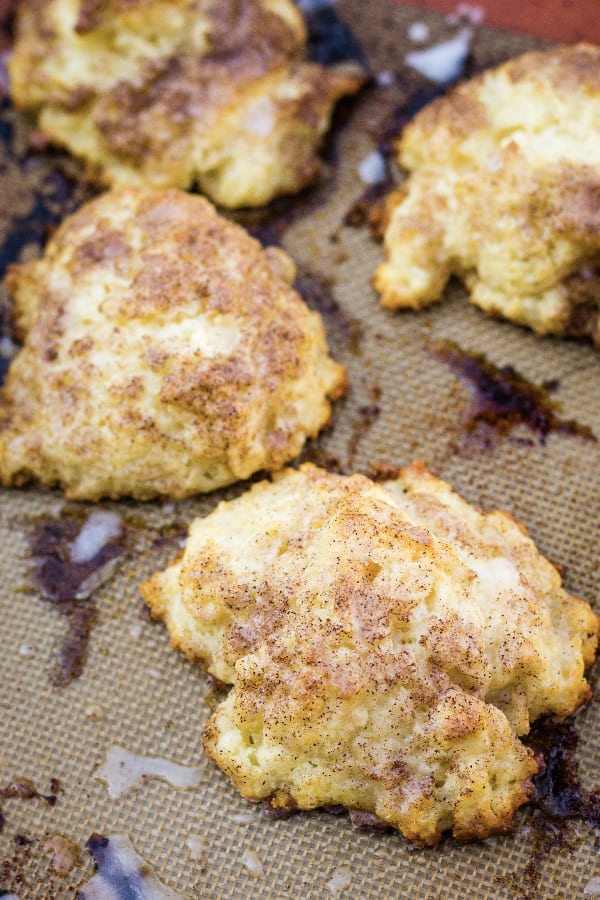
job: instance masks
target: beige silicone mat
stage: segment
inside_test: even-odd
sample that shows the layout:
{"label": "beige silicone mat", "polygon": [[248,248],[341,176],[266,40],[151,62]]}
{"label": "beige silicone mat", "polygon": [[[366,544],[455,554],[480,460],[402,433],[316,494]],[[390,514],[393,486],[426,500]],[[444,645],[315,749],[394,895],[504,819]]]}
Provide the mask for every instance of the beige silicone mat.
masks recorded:
{"label": "beige silicone mat", "polygon": [[[447,898],[580,897],[600,866],[593,832],[580,823],[572,850],[553,848],[540,864],[539,877],[528,877],[535,839],[531,808],[518,812],[514,835],[464,847],[448,839],[432,850],[413,850],[398,834],[354,832],[348,817],[321,812],[274,821],[240,798],[214,765],[203,758],[200,738],[211,700],[204,675],[170,649],[165,630],[145,619],[138,586],[145,576],[164,565],[177,548],[177,526],[211,510],[222,494],[175,504],[98,504],[121,511],[128,523],[128,554],[112,580],[95,593],[98,615],[82,677],[63,689],[51,685],[50,674],[66,620],[27,586],[30,563],[26,532],[36,515],[55,515],[60,493],[29,488],[0,494],[0,788],[19,778],[30,778],[43,793],[57,777],[62,787],[54,807],[37,800],[4,800],[5,825],[0,837],[0,890],[26,898],[71,898],[94,869],[89,854],[67,875],[58,875],[43,843],[59,833],[83,849],[91,834],[127,833],[135,847],[172,889],[189,898],[328,898],[335,896],[336,870],[347,876],[342,898]],[[466,350],[483,352],[498,365],[510,364],[535,383],[558,378],[561,413],[600,433],[600,356],[586,343],[537,338],[521,328],[488,319],[468,304],[463,290],[452,286],[445,302],[422,314],[396,314],[380,310],[368,279],[382,252],[365,229],[342,227],[345,213],[362,192],[356,165],[372,150],[390,113],[428,83],[402,65],[410,22],[427,20],[435,39],[455,32],[442,18],[379,0],[341,0],[337,9],[359,35],[374,71],[397,71],[398,84],[370,88],[351,106],[349,118],[339,128],[321,187],[303,197],[281,239],[303,269],[328,279],[339,311],[326,317],[334,353],[348,366],[352,392],[337,406],[332,429],[307,450],[310,457],[337,459],[344,469],[366,471],[375,460],[401,465],[419,457],[470,500],[486,508],[503,507],[525,521],[544,553],[566,566],[566,587],[596,603],[599,593],[599,444],[572,435],[550,434],[544,444],[525,427],[486,446],[464,436],[461,424],[469,403],[469,391],[427,348],[427,341],[449,337]],[[23,122],[9,111],[4,118],[5,134],[11,129],[12,152],[0,159],[4,247],[15,233],[14,252],[22,258],[34,253],[42,233],[34,209],[41,196],[56,204],[56,215],[83,196],[69,178],[78,176],[75,164],[67,166],[68,178],[56,173],[62,157],[25,154]],[[111,746],[203,768],[200,788],[184,792],[153,780],[115,801],[92,775]],[[600,766],[600,705],[594,701],[578,718],[582,783],[593,786]],[[534,41],[480,27],[474,36],[472,70],[526,50]],[[255,852],[263,863],[263,875],[253,876],[242,860],[246,849]],[[201,835],[205,843],[200,859],[192,859],[185,843],[190,835]],[[361,408],[376,403],[381,411],[369,427],[361,426]]]}

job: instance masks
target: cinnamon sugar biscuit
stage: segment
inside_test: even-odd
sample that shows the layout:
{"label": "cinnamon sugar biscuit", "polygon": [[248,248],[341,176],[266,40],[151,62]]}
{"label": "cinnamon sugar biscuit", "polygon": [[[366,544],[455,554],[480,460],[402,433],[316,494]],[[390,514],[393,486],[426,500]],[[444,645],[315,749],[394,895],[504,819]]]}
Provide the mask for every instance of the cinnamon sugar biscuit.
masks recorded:
{"label": "cinnamon sugar biscuit", "polygon": [[358,90],[365,74],[352,64],[324,68],[304,61],[306,34],[302,17],[292,0],[225,0],[213,4],[202,0],[76,0],[50,0],[44,3],[26,0],[20,4],[15,49],[9,64],[12,96],[16,106],[36,114],[41,132],[87,162],[90,175],[112,186],[198,187],[220,205],[231,207],[263,205],[279,194],[298,192],[317,177],[320,167],[317,151],[337,99]]}
{"label": "cinnamon sugar biscuit", "polygon": [[7,486],[30,481],[63,485],[69,498],[184,496],[217,488],[263,469],[276,470],[299,453],[307,436],[314,436],[330,417],[330,403],[346,386],[345,370],[329,357],[321,317],[308,309],[291,285],[296,270],[291,258],[277,248],[264,249],[240,227],[218,216],[209,201],[174,190],[130,190],[106,193],[67,218],[50,241],[42,259],[10,267],[7,284],[14,296],[16,327],[26,342],[12,363],[0,399],[0,481]]}
{"label": "cinnamon sugar biscuit", "polygon": [[387,260],[376,270],[375,285],[386,308],[420,308],[440,299],[450,275],[458,275],[468,287],[472,302],[487,312],[530,327],[539,334],[588,335],[600,347],[600,48],[584,44],[525,54],[467,82],[422,110],[406,128],[398,145],[399,162],[412,174],[391,201],[385,239]]}
{"label": "cinnamon sugar biscuit", "polygon": [[434,844],[447,829],[463,840],[509,830],[514,810],[529,798],[537,764],[518,736],[528,731],[530,720],[547,713],[563,717],[591,696],[583,671],[595,656],[599,621],[588,605],[565,592],[555,569],[541,556],[520,525],[504,513],[481,514],[417,464],[406,469],[395,481],[379,485],[362,476],[343,477],[304,464],[299,471],[288,470],[192,523],[184,552],[166,569],[142,587],[152,614],[165,620],[174,646],[233,688],[208,721],[204,748],[249,800],[269,799],[273,806],[311,808],[335,803],[373,814],[418,844]]}

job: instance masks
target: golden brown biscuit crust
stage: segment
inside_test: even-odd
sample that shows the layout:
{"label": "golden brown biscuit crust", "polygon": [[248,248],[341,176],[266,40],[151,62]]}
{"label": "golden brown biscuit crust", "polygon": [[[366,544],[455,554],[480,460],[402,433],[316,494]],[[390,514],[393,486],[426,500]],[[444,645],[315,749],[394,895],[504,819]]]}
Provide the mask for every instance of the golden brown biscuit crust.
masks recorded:
{"label": "golden brown biscuit crust", "polygon": [[358,89],[364,77],[354,66],[326,68],[302,62],[306,38],[302,17],[291,0],[225,0],[216,4],[200,0],[179,0],[175,3],[108,0],[75,3],[76,19],[68,0],[51,0],[42,4],[25,0],[19,14],[16,45],[10,65],[12,97],[17,105],[38,114],[40,127],[50,138],[88,161],[90,174],[113,186],[140,185],[188,187],[195,183],[217,202],[229,207],[264,204],[278,194],[299,191],[317,176],[320,168],[317,150],[336,99]]}
{"label": "golden brown biscuit crust", "polygon": [[402,192],[391,201],[385,239],[387,259],[375,273],[375,285],[385,306],[419,308],[439,299],[449,277],[455,273],[465,282],[473,302],[489,313],[527,325],[540,334],[587,336],[600,345],[600,48],[584,44],[526,54],[463,84],[419,113],[403,134],[398,146],[400,163],[411,172]]}
{"label": "golden brown biscuit crust", "polygon": [[588,605],[563,591],[559,576],[518,526],[503,513],[481,515],[420,466],[411,467],[382,487],[361,476],[342,477],[305,465],[298,471],[288,470],[192,524],[184,554],[142,586],[152,614],[165,620],[173,645],[203,664],[213,676],[234,686],[206,725],[205,749],[249,800],[269,799],[274,806],[309,808],[335,803],[372,813],[416,843],[434,844],[448,828],[461,840],[509,830],[514,810],[529,798],[536,762],[516,735],[528,731],[529,719],[545,713],[565,715],[590,696],[582,667],[595,656],[599,621]]}
{"label": "golden brown biscuit crust", "polygon": [[0,477],[5,485],[20,484],[32,478],[47,484],[61,483],[72,498],[129,495],[144,499],[156,495],[181,496],[222,486],[262,468],[277,469],[299,452],[306,437],[317,433],[330,416],[329,400],[345,389],[345,370],[329,358],[320,317],[309,310],[289,284],[294,276],[294,262],[276,247],[266,251],[238,226],[219,217],[208,201],[176,191],[131,190],[104,194],[66,220],[49,243],[43,259],[11,267],[6,281],[15,298],[15,321],[26,343],[12,364],[1,395]]}

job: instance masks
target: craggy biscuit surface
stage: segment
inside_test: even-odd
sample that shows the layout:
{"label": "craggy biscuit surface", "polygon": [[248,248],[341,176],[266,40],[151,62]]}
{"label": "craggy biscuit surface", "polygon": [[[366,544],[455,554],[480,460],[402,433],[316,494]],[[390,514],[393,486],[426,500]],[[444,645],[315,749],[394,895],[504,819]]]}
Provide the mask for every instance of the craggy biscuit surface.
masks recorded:
{"label": "craggy biscuit surface", "polygon": [[265,204],[278,194],[300,191],[318,175],[320,167],[317,151],[337,98],[357,91],[365,77],[354,65],[340,65],[326,69],[303,61],[306,39],[304,22],[292,0],[169,0],[101,0],[22,0],[19,11],[15,49],[10,62],[11,94],[16,105],[37,115],[40,131],[87,162],[90,174],[113,186],[189,187],[194,184],[218,203],[230,207]]}
{"label": "craggy biscuit surface", "polygon": [[152,614],[165,620],[174,646],[233,688],[206,724],[205,750],[252,801],[268,798],[273,806],[311,808],[334,803],[373,814],[414,842],[433,845],[445,830],[464,840],[509,830],[514,810],[529,798],[536,762],[517,736],[528,731],[529,720],[546,713],[564,716],[591,696],[582,671],[595,655],[599,621],[588,605],[563,591],[557,571],[540,555],[521,527],[505,513],[480,514],[416,463],[389,484],[379,485],[362,476],[343,477],[304,464],[299,471],[287,470],[192,524],[185,549],[177,560],[142,586]]}
{"label": "craggy biscuit surface", "polygon": [[489,313],[529,326],[540,334],[587,335],[600,347],[600,48],[583,44],[527,54],[465,83],[421,111],[405,130],[399,145],[399,161],[412,174],[391,201],[385,240],[387,259],[376,271],[375,284],[386,307],[422,307],[440,298],[450,275],[458,275],[469,289],[472,302]]}
{"label": "craggy biscuit surface", "polygon": [[105,193],[65,221],[50,241],[42,259],[11,267],[7,281],[14,298],[16,327],[26,341],[11,366],[0,399],[0,481],[8,486],[34,479],[46,484],[62,484],[70,498],[182,496],[219,487],[263,469],[276,470],[299,453],[307,436],[314,436],[330,417],[330,403],[346,386],[345,370],[329,357],[322,322],[290,286],[296,267],[283,250],[263,248],[240,227],[219,217],[209,201],[174,190],[135,189]]}

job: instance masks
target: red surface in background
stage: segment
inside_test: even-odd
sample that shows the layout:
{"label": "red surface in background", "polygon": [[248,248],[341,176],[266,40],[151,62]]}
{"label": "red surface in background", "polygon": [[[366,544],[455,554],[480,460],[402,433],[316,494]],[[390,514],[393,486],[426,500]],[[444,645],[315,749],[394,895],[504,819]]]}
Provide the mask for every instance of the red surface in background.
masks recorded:
{"label": "red surface in background", "polygon": [[[471,0],[469,5],[483,9],[485,13],[484,24],[536,35],[545,38],[568,43],[585,40],[600,44],[600,0]],[[447,13],[456,12],[460,0],[411,0],[410,5],[416,5],[427,9]]]}
{"label": "red surface in background", "polygon": [[[582,39],[600,44],[600,0],[472,0],[470,5],[484,9],[486,24],[512,30],[519,31],[566,43],[572,43]],[[448,13],[456,11],[460,0],[411,0],[411,5],[417,5],[432,10]],[[16,0],[0,0],[0,22],[5,19],[16,4]]]}

